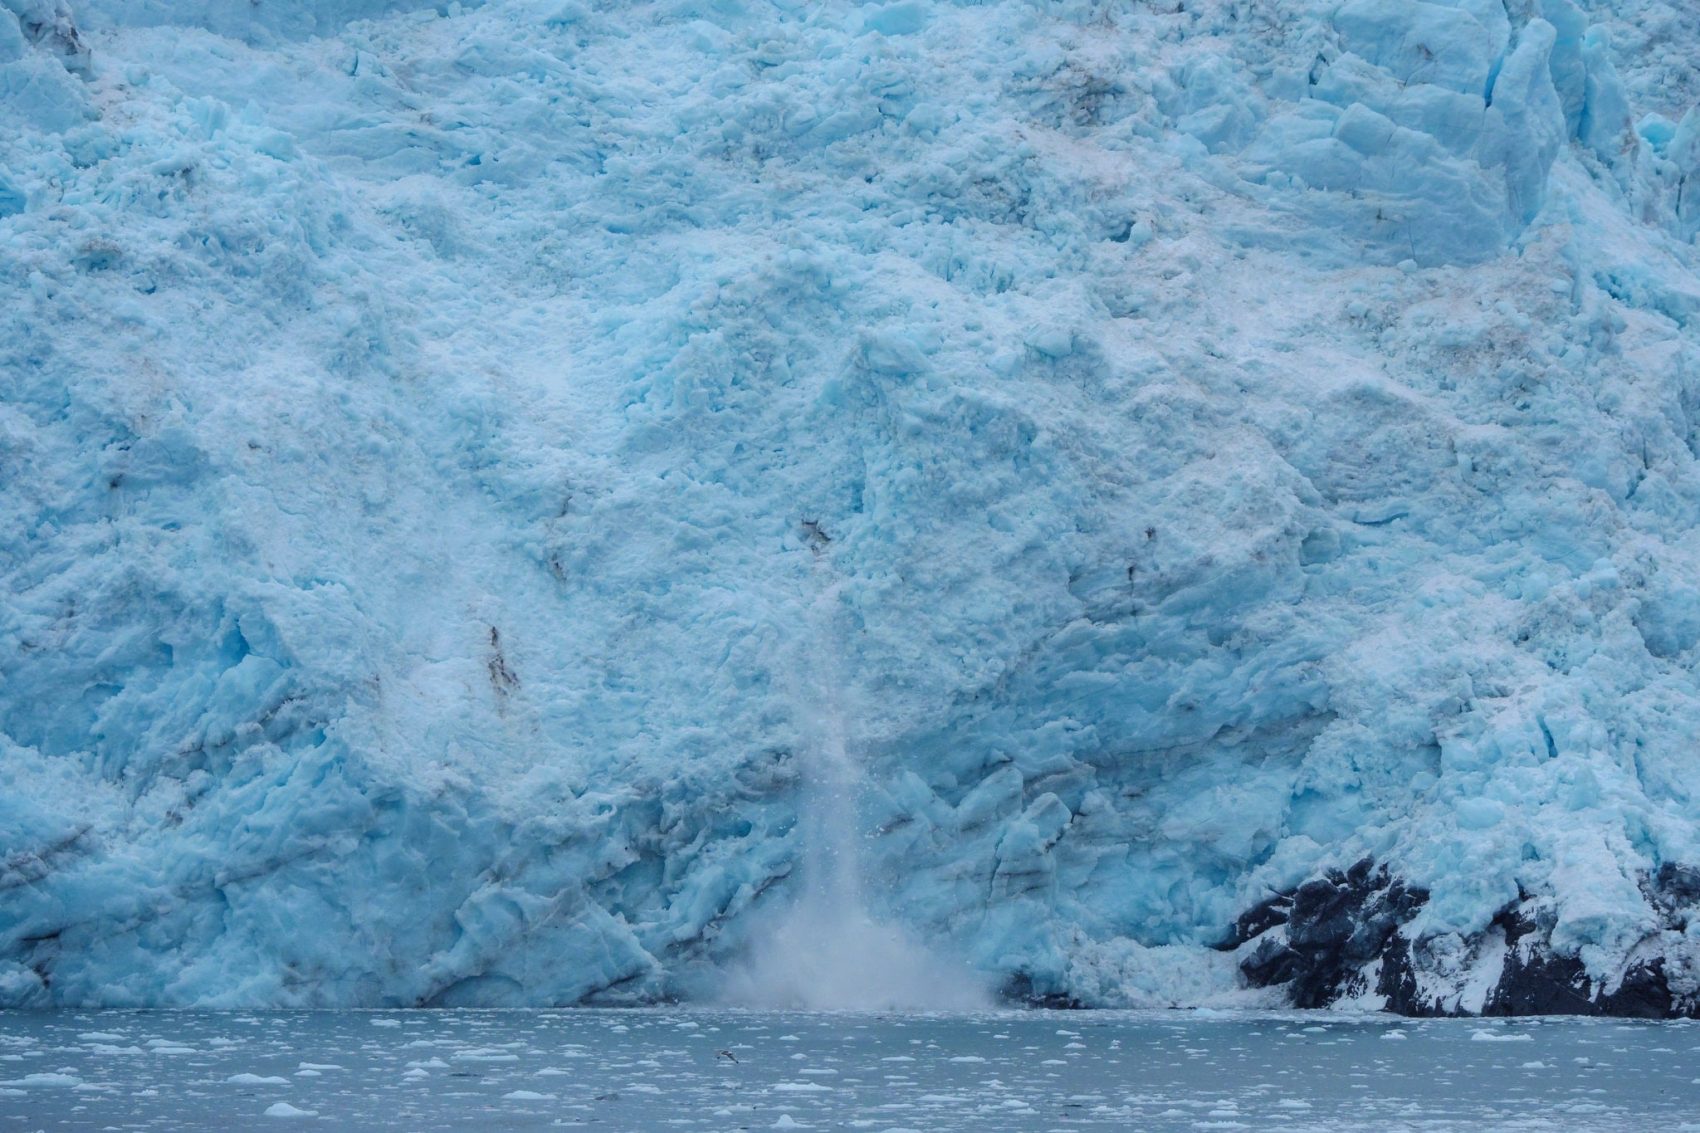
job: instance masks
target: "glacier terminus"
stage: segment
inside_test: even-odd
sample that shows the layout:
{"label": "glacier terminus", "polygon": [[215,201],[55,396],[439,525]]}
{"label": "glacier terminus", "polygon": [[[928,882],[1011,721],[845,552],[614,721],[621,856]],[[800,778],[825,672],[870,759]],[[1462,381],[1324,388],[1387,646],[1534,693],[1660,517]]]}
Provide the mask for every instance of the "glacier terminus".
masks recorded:
{"label": "glacier terminus", "polygon": [[1700,7],[1688,0],[523,0],[0,0],[0,1007],[464,1007],[784,1000],[770,942],[808,955],[829,921],[899,1004],[933,993],[1091,1007],[1363,1007],[1416,1015],[1700,1013]]}

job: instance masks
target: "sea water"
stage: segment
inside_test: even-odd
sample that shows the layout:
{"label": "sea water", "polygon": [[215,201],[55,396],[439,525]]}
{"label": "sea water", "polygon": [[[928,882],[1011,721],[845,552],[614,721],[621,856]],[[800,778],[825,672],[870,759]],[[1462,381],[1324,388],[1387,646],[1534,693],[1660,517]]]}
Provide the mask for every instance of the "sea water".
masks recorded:
{"label": "sea water", "polygon": [[341,1130],[742,1130],[798,1128],[872,1130],[1285,1130],[1289,1131],[1700,1130],[1700,1025],[1607,1020],[1413,1021],[1374,1016],[1012,1011],[946,1015],[648,1009],[618,1010],[300,1012],[296,1013],[82,1012],[0,1014],[0,1128],[27,1130],[239,1130],[302,1126]]}

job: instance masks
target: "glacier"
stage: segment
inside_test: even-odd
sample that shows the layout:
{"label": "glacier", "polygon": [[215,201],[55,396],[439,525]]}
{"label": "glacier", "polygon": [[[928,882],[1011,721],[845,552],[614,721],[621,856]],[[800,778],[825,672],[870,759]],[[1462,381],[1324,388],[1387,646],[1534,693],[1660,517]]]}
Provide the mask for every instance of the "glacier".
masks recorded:
{"label": "glacier", "polygon": [[829,653],[845,743],[863,773],[851,817],[871,911],[1020,999],[1099,1006],[1341,1004],[1422,1014],[1700,1011],[1700,677],[1700,10],[1682,0],[1170,0],[824,1],[0,0],[0,884],[0,1007],[523,1005],[714,998],[804,893],[814,674]]}

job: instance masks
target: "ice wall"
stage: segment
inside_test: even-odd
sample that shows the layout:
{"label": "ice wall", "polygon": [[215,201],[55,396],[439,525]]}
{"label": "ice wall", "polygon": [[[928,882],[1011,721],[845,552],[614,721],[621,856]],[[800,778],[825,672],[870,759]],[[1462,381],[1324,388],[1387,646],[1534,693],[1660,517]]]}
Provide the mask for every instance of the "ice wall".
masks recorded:
{"label": "ice wall", "polygon": [[0,3],[0,469],[0,1004],[544,1003],[710,994],[797,897],[809,701],[789,678],[824,561],[840,588],[841,674],[869,784],[858,821],[874,909],[1021,994],[1101,1004],[1364,997],[1411,1010],[1541,1009],[1506,974],[1578,986],[1583,1004],[1660,975],[1664,1009],[1692,1009],[1697,687],[1700,125],[1695,13],[1662,0],[1617,3],[822,3],[156,5]]}
{"label": "ice wall", "polygon": [[[130,27],[175,27],[207,30],[260,48],[294,40],[336,35],[352,23],[385,16],[419,13],[448,15],[451,5],[424,0],[97,0],[78,4],[77,11],[87,27],[96,30]],[[455,13],[476,6],[476,0],[454,3]]]}

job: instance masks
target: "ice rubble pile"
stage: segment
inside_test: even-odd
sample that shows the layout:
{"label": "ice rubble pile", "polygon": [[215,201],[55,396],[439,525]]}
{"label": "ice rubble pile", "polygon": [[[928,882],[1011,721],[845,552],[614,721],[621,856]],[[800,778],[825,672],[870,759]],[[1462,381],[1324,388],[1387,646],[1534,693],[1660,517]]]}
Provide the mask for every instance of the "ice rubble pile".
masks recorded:
{"label": "ice rubble pile", "polygon": [[[799,760],[818,704],[806,674],[832,670],[867,782],[861,823],[880,909],[1024,994],[1100,1004],[1364,1000],[1408,1010],[1695,1009],[1700,608],[1700,280],[1700,13],[1678,0],[1193,0],[1168,4],[507,0],[462,4],[0,0],[0,469],[0,1005],[530,1003],[706,994],[797,891]],[[824,572],[841,599],[831,635],[808,632]]]}

